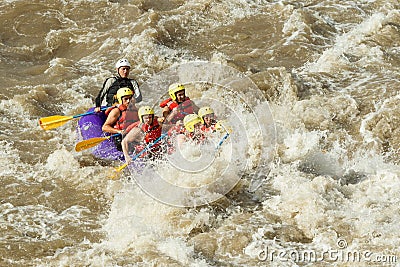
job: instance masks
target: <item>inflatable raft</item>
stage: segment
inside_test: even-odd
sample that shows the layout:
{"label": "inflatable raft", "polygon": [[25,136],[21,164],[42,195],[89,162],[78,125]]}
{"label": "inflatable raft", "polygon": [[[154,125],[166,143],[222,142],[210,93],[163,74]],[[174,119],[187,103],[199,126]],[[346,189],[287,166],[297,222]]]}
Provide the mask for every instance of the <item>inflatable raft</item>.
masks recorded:
{"label": "inflatable raft", "polygon": [[[81,140],[86,140],[92,138],[99,137],[103,137],[107,136],[102,130],[102,126],[106,120],[106,116],[104,112],[99,112],[79,118],[77,130]],[[93,156],[100,159],[109,160],[114,160],[124,161],[124,156],[122,151],[117,150],[112,137],[102,142],[95,147],[91,148],[91,152]],[[87,111],[91,113],[94,109],[94,106]]]}

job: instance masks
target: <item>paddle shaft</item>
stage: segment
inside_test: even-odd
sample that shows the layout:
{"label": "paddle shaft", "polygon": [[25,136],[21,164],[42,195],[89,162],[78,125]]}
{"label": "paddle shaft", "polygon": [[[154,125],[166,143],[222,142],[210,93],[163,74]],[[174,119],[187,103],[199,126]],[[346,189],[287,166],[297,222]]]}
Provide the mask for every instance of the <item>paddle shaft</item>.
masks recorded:
{"label": "paddle shaft", "polygon": [[230,134],[227,132],[220,141],[216,147],[216,150],[218,150],[226,139],[228,138]]}
{"label": "paddle shaft", "polygon": [[[163,138],[168,135],[168,133],[164,133],[153,142],[149,144],[141,151],[132,158],[132,161],[137,159],[139,157],[149,149],[157,143]],[[115,169],[118,173],[119,172],[129,165],[126,163],[120,166]]]}
{"label": "paddle shaft", "polygon": [[[78,118],[83,116],[90,115],[97,113],[96,111],[91,111],[89,112],[85,112],[87,113],[79,114],[72,117],[74,118]],[[103,111],[109,108],[110,107],[103,107],[99,110]]]}
{"label": "paddle shaft", "polygon": [[132,159],[133,160],[139,157],[140,156],[149,149],[157,143],[169,133],[164,133],[153,142],[152,143],[147,145],[142,151],[135,155]]}

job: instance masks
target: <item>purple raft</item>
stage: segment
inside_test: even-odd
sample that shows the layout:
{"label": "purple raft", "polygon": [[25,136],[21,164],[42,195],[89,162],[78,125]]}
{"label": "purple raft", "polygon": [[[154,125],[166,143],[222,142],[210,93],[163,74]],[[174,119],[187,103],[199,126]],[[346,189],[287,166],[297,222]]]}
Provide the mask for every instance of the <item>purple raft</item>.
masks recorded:
{"label": "purple raft", "polygon": [[[100,112],[89,115],[80,118],[78,122],[78,131],[82,139],[85,140],[96,137],[105,137],[106,135],[102,130],[102,126],[106,120],[106,116],[104,112]],[[117,149],[111,137],[98,145],[91,149],[92,155],[97,158],[107,160],[115,160],[124,161],[124,156],[122,152]],[[87,111],[89,112],[94,111],[94,106]]]}

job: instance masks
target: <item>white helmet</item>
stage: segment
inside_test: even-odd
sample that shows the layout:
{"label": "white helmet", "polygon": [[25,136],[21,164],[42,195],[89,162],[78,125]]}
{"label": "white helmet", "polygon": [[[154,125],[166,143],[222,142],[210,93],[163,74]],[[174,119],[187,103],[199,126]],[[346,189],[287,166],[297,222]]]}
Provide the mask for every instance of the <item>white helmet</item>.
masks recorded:
{"label": "white helmet", "polygon": [[131,66],[128,60],[124,58],[119,60],[118,61],[115,66],[117,70],[118,69],[121,67],[126,66],[130,68],[131,68]]}

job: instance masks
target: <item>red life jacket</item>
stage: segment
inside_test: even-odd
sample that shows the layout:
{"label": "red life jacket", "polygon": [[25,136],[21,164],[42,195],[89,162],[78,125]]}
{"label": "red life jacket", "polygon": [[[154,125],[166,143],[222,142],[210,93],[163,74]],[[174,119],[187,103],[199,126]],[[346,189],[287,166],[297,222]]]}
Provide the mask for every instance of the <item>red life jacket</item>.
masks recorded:
{"label": "red life jacket", "polygon": [[[155,141],[155,140],[161,136],[162,132],[162,128],[159,124],[156,116],[154,116],[153,121],[151,125],[144,123],[141,124],[140,127],[145,134],[144,140],[146,144],[148,144]],[[154,147],[158,146],[161,144],[159,142],[152,147]]]}
{"label": "red life jacket", "polygon": [[[147,145],[148,144],[155,141],[155,140],[161,136],[162,132],[162,128],[159,124],[157,118],[159,118],[155,116],[151,125],[145,124],[147,123],[142,123],[139,121],[129,125],[126,129],[125,132],[126,133],[130,132],[133,128],[138,127],[145,133],[144,141]],[[157,143],[153,147],[159,146],[161,144]]]}
{"label": "red life jacket", "polygon": [[171,119],[169,121],[174,124],[175,123],[180,120],[184,120],[183,119],[186,115],[195,113],[194,111],[193,104],[189,97],[188,98],[187,96],[185,101],[179,104],[175,101],[172,100],[172,98],[169,98],[160,103],[160,107],[163,108],[167,106],[171,112],[172,111],[177,107],[179,112]]}
{"label": "red life jacket", "polygon": [[114,125],[113,128],[120,130],[124,130],[125,126],[126,111],[127,109],[126,105],[120,104],[121,105],[113,106],[109,108],[105,111],[105,115],[108,116],[112,109],[113,110],[114,108],[118,108],[120,112],[120,114],[117,121]]}
{"label": "red life jacket", "polygon": [[161,102],[159,106],[162,108],[164,108],[166,106],[170,107],[168,106],[172,105],[168,103],[173,102],[172,98],[169,98]]}
{"label": "red life jacket", "polygon": [[[144,142],[146,144],[140,144],[135,146],[136,153],[138,153],[144,149],[145,149],[147,145],[153,142],[159,138],[161,136],[162,132],[162,128],[160,124],[159,124],[156,116],[155,115],[153,121],[151,125],[145,124],[147,123],[139,123],[141,124],[133,123],[138,127],[145,133]],[[156,153],[161,153],[162,151],[160,146],[160,142],[155,143],[151,148],[149,148],[147,152],[143,153],[140,157],[144,157],[149,155],[148,151],[149,153],[150,151],[150,155]]]}

